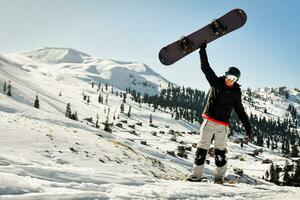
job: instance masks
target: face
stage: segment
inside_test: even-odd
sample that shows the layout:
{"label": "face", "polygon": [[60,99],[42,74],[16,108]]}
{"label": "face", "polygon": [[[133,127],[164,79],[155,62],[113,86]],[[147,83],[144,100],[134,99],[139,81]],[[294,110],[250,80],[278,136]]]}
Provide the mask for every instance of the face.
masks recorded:
{"label": "face", "polygon": [[225,82],[226,86],[231,87],[233,86],[235,81],[233,81],[229,79],[225,78]]}
{"label": "face", "polygon": [[237,80],[237,77],[232,75],[229,75],[225,77],[225,82],[226,86],[231,87],[232,87]]}

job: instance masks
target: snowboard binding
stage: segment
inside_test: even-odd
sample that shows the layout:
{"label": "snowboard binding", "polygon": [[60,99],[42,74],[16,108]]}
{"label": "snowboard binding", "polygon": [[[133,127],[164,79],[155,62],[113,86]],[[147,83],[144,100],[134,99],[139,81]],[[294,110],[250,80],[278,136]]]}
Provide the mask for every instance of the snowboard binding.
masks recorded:
{"label": "snowboard binding", "polygon": [[182,36],[179,41],[179,44],[181,48],[183,53],[185,54],[191,52],[193,49],[194,44],[193,43],[190,39],[185,36]]}
{"label": "snowboard binding", "polygon": [[211,22],[211,27],[215,36],[220,36],[226,33],[226,31],[227,27],[222,24],[219,20],[215,19]]}

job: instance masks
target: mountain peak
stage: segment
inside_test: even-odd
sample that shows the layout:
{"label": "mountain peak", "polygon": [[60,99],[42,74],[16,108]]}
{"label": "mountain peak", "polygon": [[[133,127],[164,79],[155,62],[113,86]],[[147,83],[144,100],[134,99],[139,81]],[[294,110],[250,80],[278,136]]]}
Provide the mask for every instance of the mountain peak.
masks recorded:
{"label": "mountain peak", "polygon": [[84,57],[89,57],[91,56],[87,54],[76,50],[71,48],[67,48],[49,47],[45,47],[41,48],[22,52],[19,53],[21,54],[36,61],[50,64],[69,63],[81,63],[84,61]]}

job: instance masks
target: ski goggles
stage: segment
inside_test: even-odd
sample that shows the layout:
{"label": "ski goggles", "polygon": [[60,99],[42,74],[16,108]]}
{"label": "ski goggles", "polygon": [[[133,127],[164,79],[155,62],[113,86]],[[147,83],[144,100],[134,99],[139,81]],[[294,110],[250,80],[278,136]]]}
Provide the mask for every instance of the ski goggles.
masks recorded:
{"label": "ski goggles", "polygon": [[231,82],[235,82],[239,79],[235,76],[233,75],[226,75],[226,79],[233,81]]}

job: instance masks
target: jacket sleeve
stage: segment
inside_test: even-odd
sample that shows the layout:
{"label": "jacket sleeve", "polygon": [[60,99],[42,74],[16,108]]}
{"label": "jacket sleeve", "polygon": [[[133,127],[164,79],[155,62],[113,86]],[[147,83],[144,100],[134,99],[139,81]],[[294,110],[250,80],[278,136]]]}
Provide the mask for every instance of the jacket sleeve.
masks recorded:
{"label": "jacket sleeve", "polygon": [[208,62],[207,54],[205,49],[200,49],[199,53],[200,53],[201,66],[201,70],[202,70],[206,77],[206,78],[211,86],[215,86],[216,82],[217,82],[217,78],[218,78],[215,73],[210,66],[210,64]]}
{"label": "jacket sleeve", "polygon": [[234,107],[236,114],[237,112],[238,117],[242,123],[246,131],[246,133],[247,133],[251,132],[252,128],[247,115],[242,104],[241,95],[241,90],[239,89],[236,95],[234,102]]}

